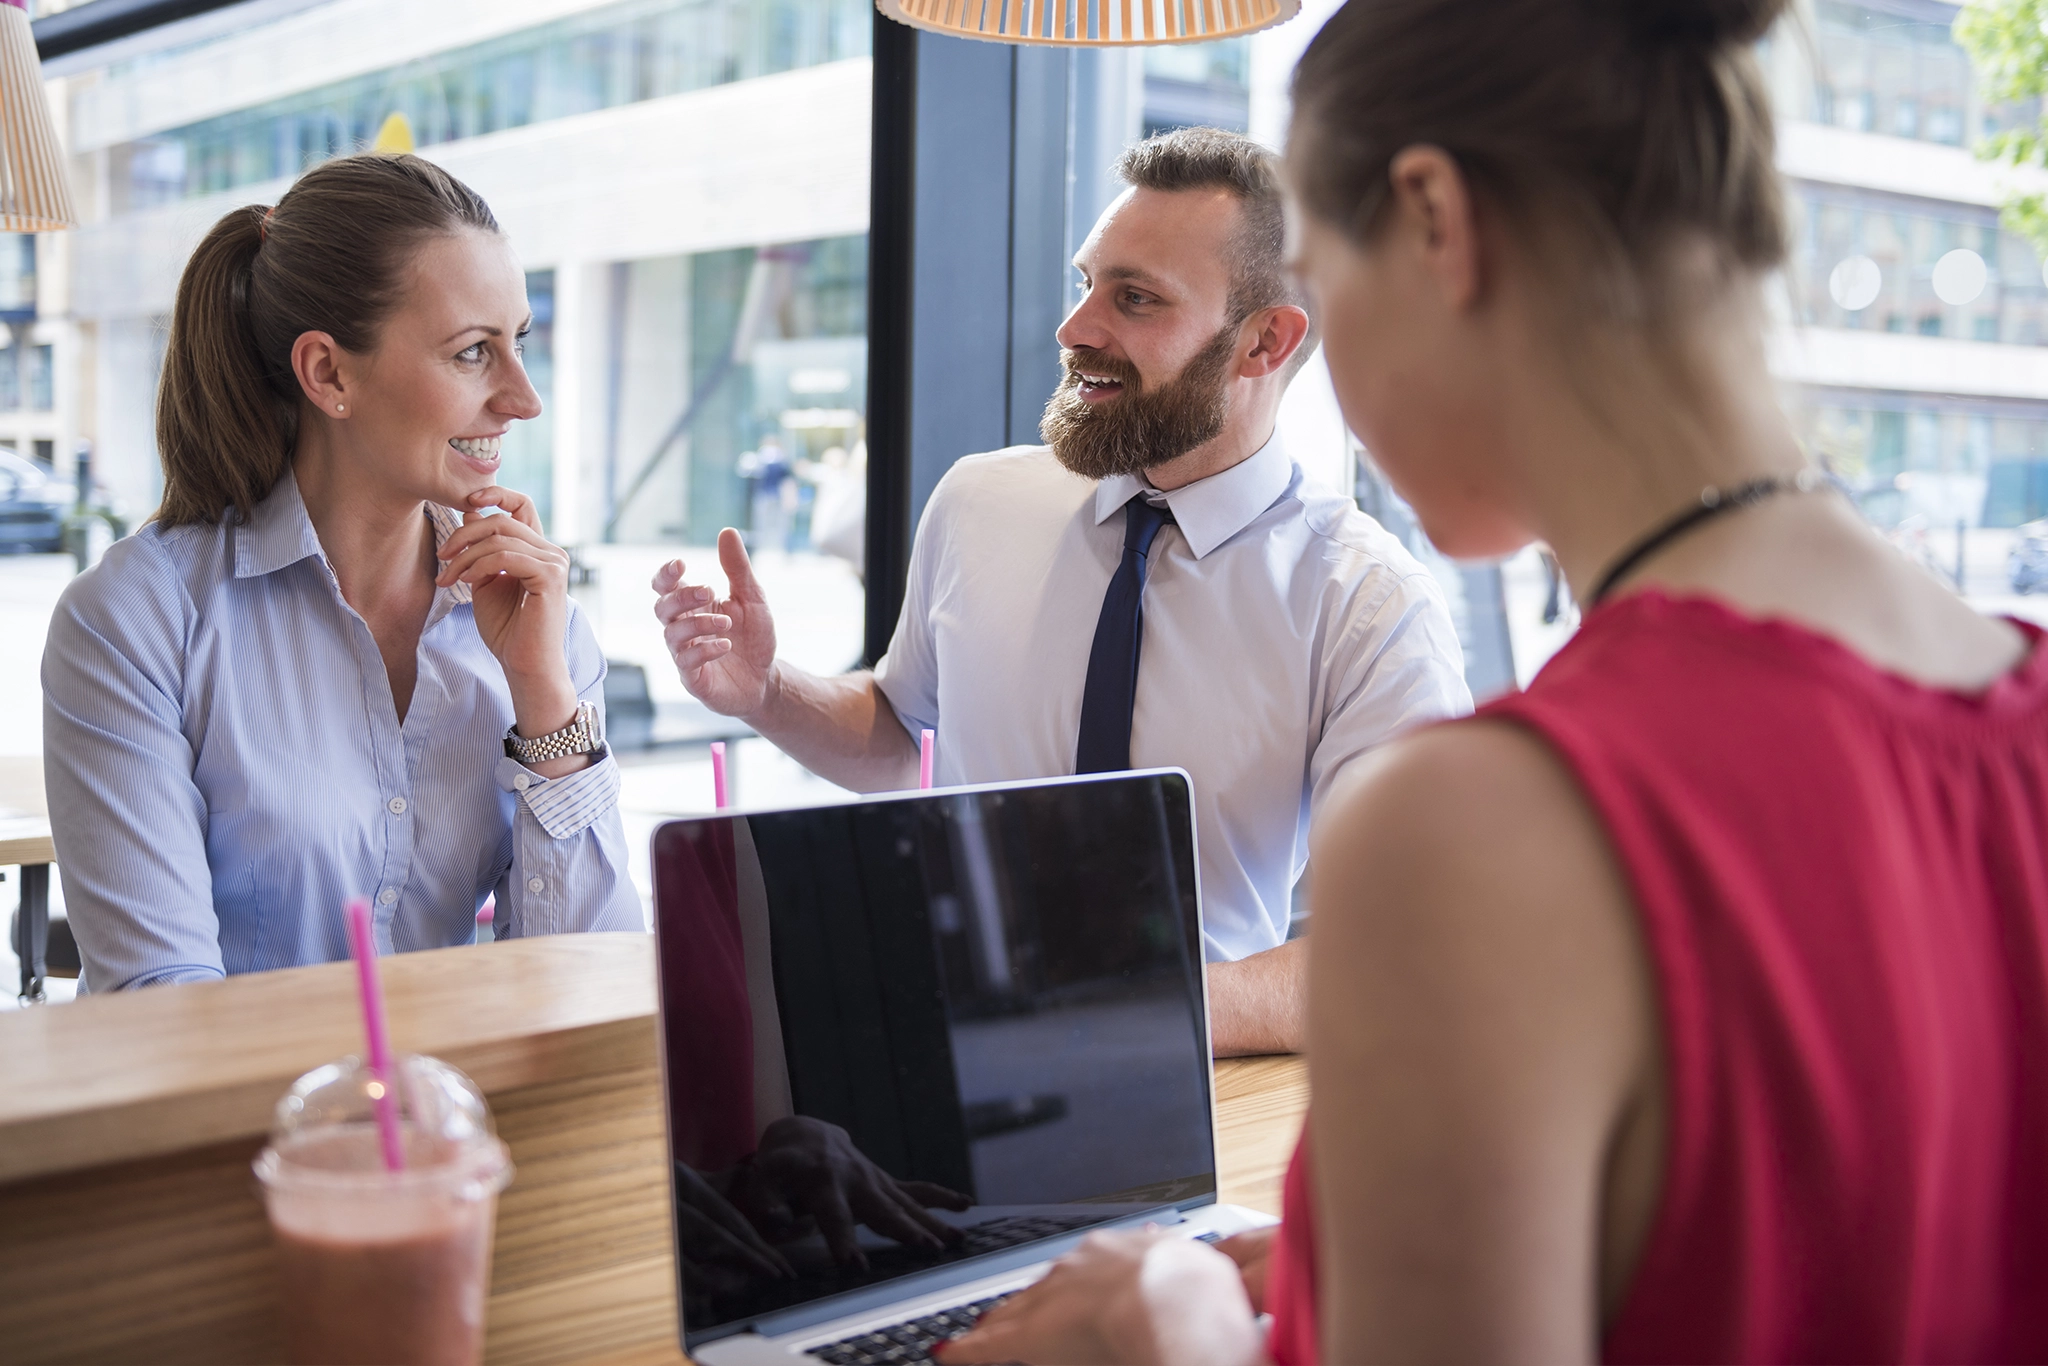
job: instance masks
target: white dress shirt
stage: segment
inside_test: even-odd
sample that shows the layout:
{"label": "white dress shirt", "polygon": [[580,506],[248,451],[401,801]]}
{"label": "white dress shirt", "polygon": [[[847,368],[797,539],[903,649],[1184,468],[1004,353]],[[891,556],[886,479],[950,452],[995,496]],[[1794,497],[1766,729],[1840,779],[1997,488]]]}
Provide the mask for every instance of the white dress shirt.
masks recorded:
{"label": "white dress shirt", "polygon": [[[1240,958],[1284,942],[1310,821],[1345,763],[1413,725],[1470,711],[1460,644],[1440,587],[1398,541],[1341,495],[1307,481],[1276,438],[1238,466],[1163,495],[1174,516],[1150,549],[1131,746],[1134,767],[1182,766],[1194,779],[1206,953],[1211,960]],[[1074,773],[1085,674],[1103,597],[1123,551],[1125,503],[1148,488],[1136,475],[1093,482],[1065,470],[1047,447],[1016,447],[959,460],[935,488],[918,529],[900,621],[875,677],[906,729],[935,729],[937,783],[1005,782]]]}

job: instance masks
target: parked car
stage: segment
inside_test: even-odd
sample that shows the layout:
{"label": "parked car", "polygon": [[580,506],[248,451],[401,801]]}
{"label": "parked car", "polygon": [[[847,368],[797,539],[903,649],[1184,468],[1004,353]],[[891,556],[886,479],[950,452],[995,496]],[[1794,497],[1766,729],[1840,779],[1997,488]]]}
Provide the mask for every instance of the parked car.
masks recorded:
{"label": "parked car", "polygon": [[2048,517],[2025,524],[2020,527],[2009,556],[2009,576],[2013,591],[2023,595],[2048,587]]}
{"label": "parked car", "polygon": [[65,550],[64,532],[67,516],[75,499],[72,489],[50,477],[41,467],[5,449],[0,449],[0,553],[56,553]]}

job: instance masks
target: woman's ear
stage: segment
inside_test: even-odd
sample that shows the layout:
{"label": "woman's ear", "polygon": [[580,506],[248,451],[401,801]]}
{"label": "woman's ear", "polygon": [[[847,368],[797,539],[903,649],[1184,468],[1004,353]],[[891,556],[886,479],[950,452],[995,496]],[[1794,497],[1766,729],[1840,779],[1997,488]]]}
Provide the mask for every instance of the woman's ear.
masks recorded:
{"label": "woman's ear", "polygon": [[291,354],[292,367],[304,395],[313,406],[329,416],[345,418],[349,411],[348,355],[328,333],[309,331],[300,335],[294,343]]}
{"label": "woman's ear", "polygon": [[1481,244],[1469,185],[1453,156],[1436,146],[1416,145],[1399,152],[1390,164],[1389,174],[1398,223],[1427,274],[1438,286],[1446,304],[1458,312],[1478,300],[1484,280]]}

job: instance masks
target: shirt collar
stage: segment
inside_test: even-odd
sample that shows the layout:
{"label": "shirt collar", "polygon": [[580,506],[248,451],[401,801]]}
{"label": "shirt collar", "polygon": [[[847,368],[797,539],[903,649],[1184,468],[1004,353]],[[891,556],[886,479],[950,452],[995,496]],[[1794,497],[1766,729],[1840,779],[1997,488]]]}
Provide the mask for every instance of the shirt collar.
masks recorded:
{"label": "shirt collar", "polygon": [[[1166,503],[1194,555],[1199,560],[1238,534],[1283,495],[1292,479],[1294,465],[1276,431],[1261,448],[1236,466],[1165,493]],[[1135,474],[1122,474],[1098,482],[1095,523],[1102,523],[1121,510],[1130,499],[1151,487]]]}
{"label": "shirt collar", "polygon": [[323,552],[298,489],[294,473],[289,464],[270,492],[252,511],[248,521],[235,534],[235,577],[240,578],[266,575]]}
{"label": "shirt collar", "polygon": [[[288,465],[269,495],[255,506],[248,522],[236,534],[235,578],[264,576],[308,558],[325,556],[298,489],[294,473]],[[432,525],[437,548],[461,525],[460,513],[430,502],[423,506]],[[455,603],[471,602],[471,585],[459,582],[444,590]]]}

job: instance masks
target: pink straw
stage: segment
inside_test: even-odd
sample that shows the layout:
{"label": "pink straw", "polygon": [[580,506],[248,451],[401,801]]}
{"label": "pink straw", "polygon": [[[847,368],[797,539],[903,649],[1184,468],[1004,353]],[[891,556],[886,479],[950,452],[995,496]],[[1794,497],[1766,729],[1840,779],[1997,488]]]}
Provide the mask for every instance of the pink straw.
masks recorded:
{"label": "pink straw", "polygon": [[922,729],[920,735],[920,789],[929,789],[933,787],[934,753],[935,735],[932,729]]}
{"label": "pink straw", "polygon": [[710,744],[713,775],[715,808],[722,809],[728,805],[728,798],[726,768],[726,742],[718,741]]}
{"label": "pink straw", "polygon": [[384,1008],[376,965],[376,952],[372,936],[370,902],[360,896],[347,901],[345,911],[352,952],[357,963],[360,994],[367,1038],[369,1071],[377,1085],[375,1109],[385,1167],[394,1173],[405,1168]]}

